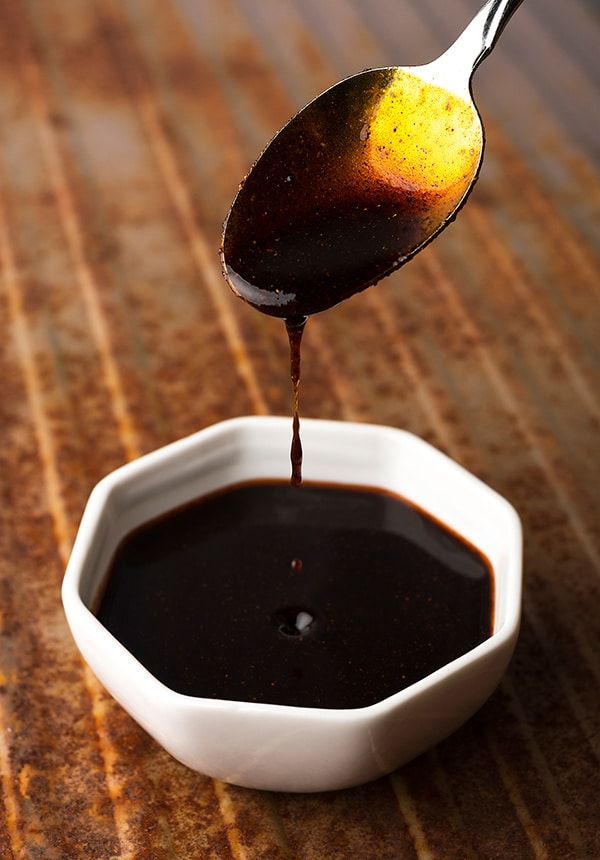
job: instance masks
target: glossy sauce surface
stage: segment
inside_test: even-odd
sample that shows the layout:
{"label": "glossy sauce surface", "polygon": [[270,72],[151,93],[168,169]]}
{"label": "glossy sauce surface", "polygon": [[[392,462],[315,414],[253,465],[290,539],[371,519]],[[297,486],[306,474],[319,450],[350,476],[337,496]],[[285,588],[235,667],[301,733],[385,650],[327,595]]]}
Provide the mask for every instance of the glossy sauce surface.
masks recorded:
{"label": "glossy sauce surface", "polygon": [[148,524],[128,536],[117,551],[97,613],[99,620],[157,678],[177,692],[202,697],[325,708],[354,708],[373,704],[404,688],[465,653],[491,635],[494,579],[485,557],[436,522],[398,498],[369,488],[308,484],[299,489],[282,482],[259,482],[238,486],[200,500]]}

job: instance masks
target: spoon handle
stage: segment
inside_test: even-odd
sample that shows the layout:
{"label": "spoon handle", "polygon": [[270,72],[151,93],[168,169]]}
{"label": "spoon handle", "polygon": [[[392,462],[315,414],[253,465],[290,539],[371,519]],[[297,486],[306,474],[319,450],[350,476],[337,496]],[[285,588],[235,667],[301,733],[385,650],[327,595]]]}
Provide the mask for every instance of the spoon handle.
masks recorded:
{"label": "spoon handle", "polygon": [[[473,66],[473,71],[477,67],[482,60],[490,53],[504,28],[513,14],[524,0],[489,0],[489,2],[484,6],[479,14],[484,16],[481,38],[481,51],[475,60]],[[478,14],[472,23],[474,23],[479,18]]]}
{"label": "spoon handle", "polygon": [[509,19],[524,0],[488,0],[452,45],[433,65],[438,65],[458,80],[463,79],[465,74],[470,78],[474,71],[482,61],[491,51]]}

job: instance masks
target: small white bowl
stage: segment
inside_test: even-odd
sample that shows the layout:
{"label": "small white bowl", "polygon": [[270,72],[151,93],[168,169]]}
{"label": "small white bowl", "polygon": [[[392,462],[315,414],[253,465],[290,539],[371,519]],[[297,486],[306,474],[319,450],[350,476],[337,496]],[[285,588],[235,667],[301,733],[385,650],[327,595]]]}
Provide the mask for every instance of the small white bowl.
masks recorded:
{"label": "small white bowl", "polygon": [[131,462],[101,480],[89,497],[65,576],[62,593],[66,616],[78,647],[99,680],[132,717],[178,760],[200,772],[241,786],[282,791],[311,792],[350,787],[387,774],[452,733],[482,705],[497,685],[509,661],[517,639],[521,605],[521,526],[516,512],[506,500],[436,449],[409,433],[387,427],[304,419],[302,423],[306,480],[376,486],[397,493],[427,511],[480,549],[493,565],[495,590],[494,635],[471,651],[404,690],[372,706],[346,710],[309,708],[197,698],[180,694],[162,684],[100,624],[91,611],[116,548],[126,533],[156,516],[221,487],[256,478],[288,478],[289,472],[290,419],[250,416],[223,422]]}

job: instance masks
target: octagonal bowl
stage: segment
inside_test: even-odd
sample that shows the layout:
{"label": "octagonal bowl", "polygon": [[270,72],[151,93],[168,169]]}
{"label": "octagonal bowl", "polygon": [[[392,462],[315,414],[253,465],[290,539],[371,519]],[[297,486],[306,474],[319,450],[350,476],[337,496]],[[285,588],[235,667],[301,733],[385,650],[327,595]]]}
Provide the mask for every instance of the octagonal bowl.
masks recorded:
{"label": "octagonal bowl", "polygon": [[77,645],[98,679],[131,716],[177,759],[194,770],[243,786],[273,790],[309,792],[350,787],[387,774],[452,733],[483,704],[500,680],[513,651],[518,633],[521,604],[521,530],[518,515],[506,500],[435,448],[407,432],[380,426],[304,419],[302,426],[307,480],[371,486],[396,493],[443,522],[485,554],[493,567],[495,597],[492,636],[467,653],[400,692],[368,707],[344,710],[300,707],[199,698],[176,693],[158,680],[102,626],[93,613],[116,548],[129,531],[166,512],[220,488],[252,479],[286,479],[289,474],[290,421],[286,418],[248,417],[222,422],[129,463],[103,478],[90,494],[65,575],[62,592],[66,616]]}

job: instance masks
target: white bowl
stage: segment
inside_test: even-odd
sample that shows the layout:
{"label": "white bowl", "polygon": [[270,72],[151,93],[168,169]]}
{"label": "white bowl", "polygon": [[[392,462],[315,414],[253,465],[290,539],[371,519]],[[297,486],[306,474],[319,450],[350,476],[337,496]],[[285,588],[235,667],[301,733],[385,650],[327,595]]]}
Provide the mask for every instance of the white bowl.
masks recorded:
{"label": "white bowl", "polygon": [[101,625],[91,611],[117,545],[129,531],[150,519],[221,487],[255,478],[288,478],[289,471],[290,419],[270,417],[248,417],[223,422],[131,462],[102,479],[90,495],[64,579],[62,593],[65,612],[76,643],[98,679],[132,717],[178,760],[197,771],[243,786],[273,790],[307,792],[337,789],[356,785],[389,773],[453,732],[483,704],[499,682],[514,649],[518,633],[521,603],[521,530],[518,515],[507,501],[435,448],[407,432],[380,426],[304,419],[302,423],[306,480],[376,486],[399,494],[435,516],[482,551],[493,565],[495,590],[493,635],[474,649],[411,686],[372,706],[345,710],[309,708],[197,698],[176,693],[157,680]]}

